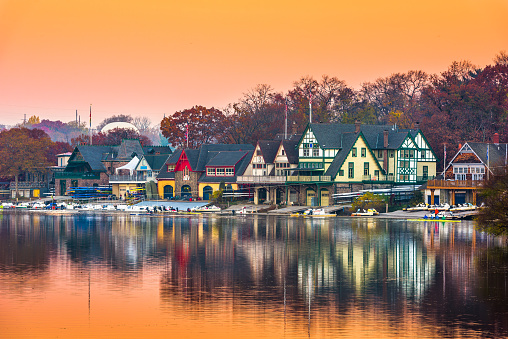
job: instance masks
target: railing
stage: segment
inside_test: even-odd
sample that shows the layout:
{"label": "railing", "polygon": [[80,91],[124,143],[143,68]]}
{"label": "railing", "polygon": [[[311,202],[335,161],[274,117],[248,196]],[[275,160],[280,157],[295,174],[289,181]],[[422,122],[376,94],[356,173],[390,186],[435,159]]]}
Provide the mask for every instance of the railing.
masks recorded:
{"label": "railing", "polygon": [[237,182],[240,183],[269,183],[282,184],[286,182],[286,176],[238,176],[237,178]]}
{"label": "railing", "polygon": [[303,176],[297,175],[299,176],[288,176],[287,178],[287,182],[330,182],[331,180],[331,176],[326,176],[322,175],[318,176]]}
{"label": "railing", "polygon": [[55,179],[89,179],[96,180],[100,179],[100,174],[91,173],[67,172],[62,172],[58,173],[59,172],[55,173]]}
{"label": "railing", "polygon": [[394,182],[395,180],[395,176],[393,175],[364,175],[362,179],[363,182]]}
{"label": "railing", "polygon": [[[42,188],[47,187],[47,183],[41,182],[26,182],[18,181],[18,189],[29,188]],[[10,187],[11,189],[15,189],[15,182],[11,182],[10,185]]]}
{"label": "railing", "polygon": [[481,188],[483,185],[483,181],[479,180],[429,180],[427,183],[427,188]]}
{"label": "railing", "polygon": [[110,175],[109,178],[109,182],[146,182],[151,180],[155,180],[155,176],[141,175],[143,174],[139,174],[135,175]]}
{"label": "railing", "polygon": [[[394,176],[396,175],[364,175],[362,180],[365,182],[373,183],[378,182],[391,182],[391,183],[395,182],[396,177]],[[416,179],[416,183],[423,183],[428,181],[434,179],[434,176],[417,176]],[[408,181],[403,181],[406,182]]]}

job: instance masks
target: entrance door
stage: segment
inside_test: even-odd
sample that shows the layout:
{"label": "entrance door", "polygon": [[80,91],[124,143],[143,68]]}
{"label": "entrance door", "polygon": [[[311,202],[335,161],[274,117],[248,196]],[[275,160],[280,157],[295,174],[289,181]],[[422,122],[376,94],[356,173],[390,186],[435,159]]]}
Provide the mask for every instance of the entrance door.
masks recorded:
{"label": "entrance door", "polygon": [[181,199],[186,200],[190,199],[192,196],[191,191],[191,187],[189,185],[185,185],[181,187]]}
{"label": "entrance door", "polygon": [[65,195],[66,191],[66,180],[60,180],[60,194],[61,196]]}
{"label": "entrance door", "polygon": [[205,186],[203,189],[203,200],[211,200],[212,198],[213,192],[213,188],[209,186]]}
{"label": "entrance door", "polygon": [[306,205],[309,206],[315,206],[317,205],[316,198],[316,193],[314,190],[310,189],[307,190],[307,194]]}
{"label": "entrance door", "polygon": [[321,206],[328,206],[329,204],[329,191],[325,189],[322,189],[321,192]]}
{"label": "entrance door", "polygon": [[173,187],[171,185],[167,185],[163,187],[165,188],[164,189],[163,194],[164,199],[169,199],[173,198]]}
{"label": "entrance door", "polygon": [[465,204],[466,202],[466,195],[465,191],[464,193],[460,192],[462,193],[455,193],[455,203],[456,205],[461,204]]}

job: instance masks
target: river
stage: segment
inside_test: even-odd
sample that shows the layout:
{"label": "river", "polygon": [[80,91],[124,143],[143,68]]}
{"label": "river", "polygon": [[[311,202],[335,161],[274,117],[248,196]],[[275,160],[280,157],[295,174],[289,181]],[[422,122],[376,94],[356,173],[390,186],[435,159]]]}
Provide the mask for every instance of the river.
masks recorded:
{"label": "river", "polygon": [[476,231],[473,222],[426,222],[365,218],[346,218],[318,219],[254,215],[230,217],[206,215],[162,216],[137,216],[114,213],[87,214],[83,213],[61,214],[21,211],[0,213],[0,336],[7,338],[36,337],[87,338],[92,337],[259,338],[388,338],[499,337],[508,336],[508,249],[502,240]]}

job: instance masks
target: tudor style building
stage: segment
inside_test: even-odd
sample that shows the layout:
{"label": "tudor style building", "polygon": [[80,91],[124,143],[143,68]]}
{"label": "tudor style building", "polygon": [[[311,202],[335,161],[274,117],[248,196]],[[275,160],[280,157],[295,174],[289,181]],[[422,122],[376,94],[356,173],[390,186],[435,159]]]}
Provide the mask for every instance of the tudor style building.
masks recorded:
{"label": "tudor style building", "polygon": [[289,192],[286,188],[285,184],[288,173],[291,169],[295,169],[298,165],[298,158],[297,145],[301,135],[293,134],[284,139],[278,135],[279,139],[273,140],[258,141],[251,159],[244,174],[238,177],[237,182],[254,191],[254,204],[266,202],[275,203],[285,203],[288,199]]}
{"label": "tudor style building", "polygon": [[425,201],[430,204],[447,203],[451,205],[470,203],[475,205],[479,203],[478,198],[478,192],[482,187],[484,178],[495,174],[494,168],[505,167],[508,162],[508,143],[499,143],[499,136],[496,132],[492,139],[492,143],[466,142],[459,150],[445,168],[444,175],[434,180],[429,180],[425,186]]}
{"label": "tudor style building", "polygon": [[[397,185],[418,185],[436,176],[436,157],[420,129],[409,130],[398,129],[394,126],[386,125],[362,125],[358,122],[354,124],[308,124],[298,145],[299,164],[287,178],[286,184],[291,192],[297,193],[289,195],[288,204],[297,204],[313,206],[325,206],[333,203],[332,197],[336,197],[343,193],[356,192],[363,189],[388,188]],[[294,202],[291,197],[295,198]]]}
{"label": "tudor style building", "polygon": [[214,145],[203,145],[198,149],[190,149],[176,150],[171,157],[169,157],[157,176],[159,197],[167,199],[178,197],[183,199],[196,198],[201,198],[205,200],[210,200],[214,190],[219,190],[220,185],[224,184],[226,189],[234,190],[238,190],[237,176],[243,174],[252,156],[254,147],[247,144],[218,144]]}

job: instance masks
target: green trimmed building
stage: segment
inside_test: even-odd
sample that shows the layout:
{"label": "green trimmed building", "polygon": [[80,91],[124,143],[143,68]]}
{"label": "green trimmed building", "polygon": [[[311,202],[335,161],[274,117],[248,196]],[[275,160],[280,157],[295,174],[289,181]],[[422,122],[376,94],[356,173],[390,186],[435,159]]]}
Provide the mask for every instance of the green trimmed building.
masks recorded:
{"label": "green trimmed building", "polygon": [[311,206],[326,206],[334,203],[333,197],[343,193],[357,192],[366,189],[379,189],[407,185],[419,185],[436,176],[436,157],[425,137],[420,129],[399,129],[395,126],[387,125],[363,125],[358,122],[354,124],[308,124],[297,146],[299,159],[297,168],[292,170],[286,181],[288,204],[297,204]]}

